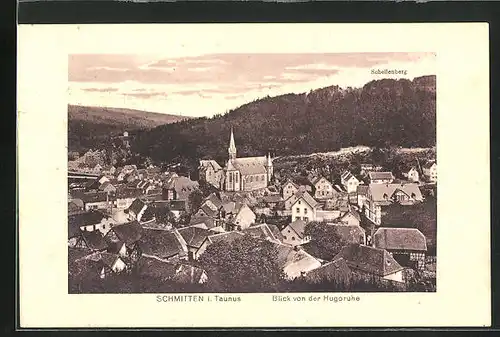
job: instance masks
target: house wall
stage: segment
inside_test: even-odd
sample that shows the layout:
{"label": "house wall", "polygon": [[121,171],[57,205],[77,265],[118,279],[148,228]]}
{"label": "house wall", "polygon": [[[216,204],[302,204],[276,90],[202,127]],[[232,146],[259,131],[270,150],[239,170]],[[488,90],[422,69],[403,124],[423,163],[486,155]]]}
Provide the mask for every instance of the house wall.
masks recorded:
{"label": "house wall", "polygon": [[350,178],[352,179],[350,179],[344,183],[344,186],[347,192],[350,193],[355,193],[359,184],[359,181],[353,177]]}
{"label": "house wall", "polygon": [[289,183],[287,183],[283,188],[283,190],[282,195],[284,200],[286,200],[296,193],[298,190],[293,184]]}
{"label": "house wall", "polygon": [[255,223],[256,217],[255,213],[247,206],[245,204],[240,210],[238,214],[235,219],[235,223],[243,229],[244,229],[248,228],[251,224]]}
{"label": "house wall", "polygon": [[311,258],[306,260],[310,263],[299,263],[303,261],[298,261],[298,263],[292,263],[286,266],[285,266],[283,270],[289,280],[291,280],[301,276],[302,273],[306,273],[312,270],[319,268],[321,264],[318,260]]}
{"label": "house wall", "polygon": [[384,276],[383,278],[388,280],[400,282],[403,282],[403,270],[402,270],[395,273]]}
{"label": "house wall", "polygon": [[282,242],[283,244],[287,244],[293,246],[301,245],[306,243],[310,241],[310,237],[308,237],[300,238],[298,234],[289,226],[286,226],[281,232],[283,236]]}
{"label": "house wall", "polygon": [[284,207],[285,205],[285,210],[291,211],[292,209],[293,204],[297,201],[298,198],[294,195],[292,195],[292,196],[285,200]]}
{"label": "house wall", "polygon": [[315,197],[319,199],[326,199],[331,198],[334,196],[335,192],[332,185],[329,181],[324,178],[323,177],[320,181],[315,184]]}
{"label": "house wall", "polygon": [[294,221],[300,219],[306,221],[306,222],[311,221],[315,221],[316,219],[316,210],[313,208],[301,198],[300,197],[292,206],[292,221]]}
{"label": "house wall", "polygon": [[340,217],[341,213],[339,210],[317,210],[316,212],[316,216],[315,221],[332,221]]}
{"label": "house wall", "polygon": [[123,260],[122,261],[119,257],[115,262],[112,267],[112,270],[117,273],[123,271],[125,268],[126,270],[126,265]]}
{"label": "house wall", "polygon": [[360,209],[363,207],[365,199],[366,199],[366,196],[364,195],[358,194],[357,197],[357,204]]}

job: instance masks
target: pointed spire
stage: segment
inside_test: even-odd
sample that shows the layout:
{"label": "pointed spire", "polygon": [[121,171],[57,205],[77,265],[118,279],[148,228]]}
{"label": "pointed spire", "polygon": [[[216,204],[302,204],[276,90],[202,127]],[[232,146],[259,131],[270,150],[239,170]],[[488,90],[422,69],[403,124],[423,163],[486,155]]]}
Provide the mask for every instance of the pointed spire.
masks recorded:
{"label": "pointed spire", "polygon": [[229,159],[235,159],[236,157],[236,148],[234,139],[233,128],[231,127],[230,143],[229,146],[228,151],[229,155]]}

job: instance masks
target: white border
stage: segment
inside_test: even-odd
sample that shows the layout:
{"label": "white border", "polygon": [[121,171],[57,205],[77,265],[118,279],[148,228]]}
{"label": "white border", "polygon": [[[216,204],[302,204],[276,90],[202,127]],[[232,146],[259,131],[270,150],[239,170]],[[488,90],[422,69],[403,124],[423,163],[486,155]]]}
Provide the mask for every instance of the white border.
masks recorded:
{"label": "white border", "polygon": [[[298,327],[327,326],[331,327],[402,326],[488,326],[490,322],[490,236],[489,153],[489,63],[487,23],[435,23],[431,24],[280,24],[142,25],[19,25],[18,63],[19,249],[21,327]],[[191,54],[253,52],[271,53],[276,52],[436,52],[438,60],[437,79],[437,148],[439,160],[438,251],[438,292],[425,294],[362,294],[360,302],[336,304],[326,302],[314,303],[272,302],[270,294],[246,294],[239,303],[156,303],[154,294],[132,295],[67,295],[66,205],[67,191],[66,177],[67,139],[67,55],[77,53],[138,53]]]}

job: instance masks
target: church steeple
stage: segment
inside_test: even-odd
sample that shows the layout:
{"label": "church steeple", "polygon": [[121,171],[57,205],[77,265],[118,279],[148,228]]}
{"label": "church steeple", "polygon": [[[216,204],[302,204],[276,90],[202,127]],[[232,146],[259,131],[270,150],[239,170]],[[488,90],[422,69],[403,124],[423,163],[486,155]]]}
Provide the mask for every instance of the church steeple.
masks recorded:
{"label": "church steeple", "polygon": [[228,149],[229,157],[230,161],[232,159],[236,159],[236,152],[237,154],[234,138],[233,129],[231,126],[231,131],[229,148]]}

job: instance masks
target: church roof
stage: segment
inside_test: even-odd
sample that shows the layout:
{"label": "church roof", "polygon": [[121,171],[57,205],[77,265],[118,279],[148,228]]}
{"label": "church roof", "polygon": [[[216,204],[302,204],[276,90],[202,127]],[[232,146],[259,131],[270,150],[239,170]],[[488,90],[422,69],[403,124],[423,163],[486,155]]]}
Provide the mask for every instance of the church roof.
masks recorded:
{"label": "church roof", "polygon": [[264,174],[268,173],[265,166],[267,161],[265,156],[261,157],[254,157],[238,158],[231,161],[234,167],[243,175]]}

